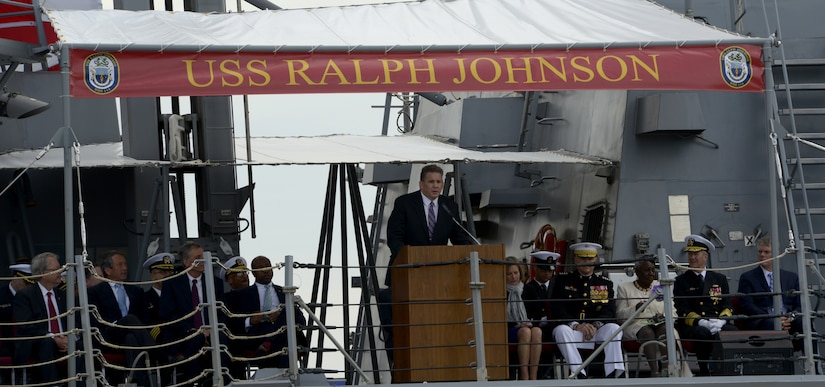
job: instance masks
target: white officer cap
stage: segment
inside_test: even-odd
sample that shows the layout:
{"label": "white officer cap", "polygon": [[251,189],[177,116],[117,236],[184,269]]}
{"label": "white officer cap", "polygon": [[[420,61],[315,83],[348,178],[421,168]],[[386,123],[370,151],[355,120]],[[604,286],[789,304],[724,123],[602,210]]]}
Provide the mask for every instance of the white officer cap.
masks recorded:
{"label": "white officer cap", "polygon": [[12,275],[16,277],[20,277],[24,279],[27,283],[33,284],[37,281],[31,276],[31,264],[18,264],[10,265],[9,268],[12,272]]}
{"label": "white officer cap", "polygon": [[691,252],[706,251],[710,253],[716,250],[714,244],[707,239],[699,235],[689,235],[684,239],[687,244],[683,251],[687,252]]}
{"label": "white officer cap", "polygon": [[583,242],[570,245],[570,248],[574,255],[581,258],[594,258],[598,256],[598,250],[602,249],[602,246],[600,244],[591,242]]}
{"label": "white officer cap", "polygon": [[156,269],[167,270],[174,270],[175,256],[170,253],[158,253],[149,258],[144,262],[143,267],[148,270]]}
{"label": "white officer cap", "polygon": [[533,259],[533,263],[538,267],[544,270],[552,271],[555,270],[555,265],[560,256],[560,254],[554,252],[544,251],[536,251],[529,254]]}
{"label": "white officer cap", "polygon": [[228,274],[239,272],[247,271],[247,265],[246,261],[243,257],[239,256],[235,256],[226,261],[223,266],[218,273],[220,277],[218,278],[226,279]]}

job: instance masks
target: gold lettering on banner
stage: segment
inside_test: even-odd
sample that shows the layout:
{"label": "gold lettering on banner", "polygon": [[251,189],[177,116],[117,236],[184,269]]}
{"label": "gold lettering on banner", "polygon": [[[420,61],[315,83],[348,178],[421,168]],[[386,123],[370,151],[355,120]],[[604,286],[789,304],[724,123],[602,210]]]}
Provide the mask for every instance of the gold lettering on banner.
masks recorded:
{"label": "gold lettering on banner", "polygon": [[[399,72],[403,69],[404,65],[400,60],[388,59],[379,59],[379,61],[382,65],[384,76],[384,80],[381,84],[395,84],[395,82],[391,81],[391,73]],[[394,67],[390,68],[390,64],[394,64]]]}
{"label": "gold lettering on banner", "polygon": [[[608,55],[598,59],[596,63],[596,67],[597,71],[601,78],[606,80],[610,82],[616,82],[620,81],[626,77],[627,73],[627,64],[620,58],[612,55]],[[604,70],[604,63],[607,59],[611,59],[618,63],[620,70],[620,75],[615,78],[610,78]]]}
{"label": "gold lettering on banner", "polygon": [[411,59],[407,59],[410,69],[410,73],[411,77],[410,84],[422,84],[418,81],[416,73],[419,72],[424,72],[429,74],[429,79],[428,84],[437,84],[435,76],[435,68],[433,63],[435,59],[428,58],[424,60],[427,64],[426,68],[420,69],[415,67],[415,60]]}
{"label": "gold lettering on banner", "polygon": [[452,81],[455,84],[462,84],[465,82],[466,78],[466,72],[464,62],[465,58],[454,58],[458,65],[459,73],[459,78],[453,78]]}
{"label": "gold lettering on banner", "polygon": [[[470,70],[473,77],[477,82],[485,84],[491,84],[496,82],[500,79],[502,72],[501,66],[498,62],[491,58],[481,57],[473,60],[470,64]],[[492,79],[486,80],[482,79],[482,78],[478,71],[478,65],[482,60],[490,63],[493,67],[494,71]]]}
{"label": "gold lettering on banner", "polygon": [[[249,86],[267,86],[271,82],[271,78],[270,74],[266,72],[266,60],[250,60],[246,66],[250,73],[260,75],[264,81],[260,82],[256,82],[250,74],[249,81]],[[253,65],[261,65],[262,68],[260,69]]]}
{"label": "gold lettering on banner", "polygon": [[[580,77],[578,72],[574,72],[573,76],[574,82],[591,82],[595,78],[595,74],[593,70],[589,68],[590,62],[590,58],[588,57],[578,56],[571,58],[571,67],[586,75],[584,78]],[[579,64],[582,60],[585,64]]]}
{"label": "gold lettering on banner", "polygon": [[639,78],[639,67],[641,67],[657,81],[659,81],[659,71],[657,57],[660,55],[656,54],[648,55],[652,60],[652,67],[645,63],[639,58],[635,55],[628,55],[633,65],[634,72],[634,76],[633,81],[640,81],[643,79]]}
{"label": "gold lettering on banner", "polygon": [[[296,75],[301,77],[307,84],[312,85],[318,85],[314,82],[305,74],[305,71],[309,69],[310,65],[307,61],[303,60],[284,60],[287,64],[288,68],[288,75],[290,81],[286,85],[300,85],[296,80]],[[300,65],[300,69],[295,67],[296,63]]]}
{"label": "gold lettering on banner", "polygon": [[321,85],[325,85],[329,84],[327,81],[327,76],[338,76],[339,80],[338,84],[345,85],[351,84],[338,66],[334,61],[335,60],[330,59],[327,63],[326,67],[321,80],[318,84]]}
{"label": "gold lettering on banner", "polygon": [[520,58],[525,66],[523,67],[518,67],[514,66],[513,62],[514,58],[505,57],[504,59],[505,63],[505,67],[507,71],[507,79],[504,83],[521,83],[516,81],[514,75],[515,71],[520,71],[524,72],[526,80],[522,83],[537,83],[533,79],[532,69],[530,63],[530,58]]}
{"label": "gold lettering on banner", "polygon": [[213,83],[214,79],[214,75],[212,65],[216,60],[205,60],[208,66],[209,72],[209,79],[207,83],[199,83],[195,80],[193,68],[193,65],[196,60],[183,60],[186,66],[187,79],[192,86],[199,87],[209,87]]}
{"label": "gold lettering on banner", "polygon": [[557,58],[560,64],[561,70],[560,70],[554,66],[546,59],[542,57],[537,57],[538,60],[541,65],[542,84],[543,83],[549,82],[545,76],[546,74],[544,70],[545,68],[551,71],[563,82],[567,83],[567,76],[565,68],[565,57],[559,57]]}
{"label": "gold lettering on banner", "polygon": [[472,56],[468,57],[404,58],[399,59],[369,57],[357,59],[334,57],[314,60],[300,59],[283,59],[286,74],[272,72],[278,69],[268,67],[267,60],[251,58],[229,59],[193,59],[183,60],[188,81],[191,86],[202,88],[217,86],[217,81],[223,88],[262,87],[271,86],[273,79],[284,79],[283,86],[341,86],[343,91],[349,86],[388,85],[416,86],[440,84],[439,76],[449,76],[453,85],[476,87],[483,85],[517,85],[513,89],[519,89],[518,85],[556,83],[558,87],[571,83],[612,82],[660,82],[659,54],[646,55],[642,54],[554,56],[545,56]]}
{"label": "gold lettering on banner", "polygon": [[361,66],[361,62],[364,60],[358,59],[349,60],[353,63],[355,74],[355,85],[359,85],[378,84],[380,76],[376,75],[376,77],[371,81],[364,81],[363,78]]}
{"label": "gold lettering on banner", "polygon": [[[226,77],[221,77],[221,85],[224,86],[235,87],[239,86],[243,83],[244,77],[238,70],[240,70],[240,62],[236,60],[225,60],[220,63],[219,69],[220,68],[221,73],[228,75],[236,79],[236,82],[232,83],[227,81]],[[228,68],[228,64],[233,65],[234,70]]]}

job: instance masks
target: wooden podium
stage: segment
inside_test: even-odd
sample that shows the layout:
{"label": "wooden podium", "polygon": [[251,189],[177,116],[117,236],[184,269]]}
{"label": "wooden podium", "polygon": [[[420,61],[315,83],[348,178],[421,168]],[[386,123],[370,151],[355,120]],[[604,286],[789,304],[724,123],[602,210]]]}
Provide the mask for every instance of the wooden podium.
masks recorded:
{"label": "wooden podium", "polygon": [[[391,272],[392,280],[394,355],[393,382],[476,381],[476,370],[469,365],[477,361],[475,347],[471,345],[474,335],[472,302],[466,302],[472,299],[470,284],[471,280],[469,259],[462,263],[455,262],[469,257],[471,251],[476,251],[481,259],[504,260],[504,245],[464,245],[460,246],[405,246],[399,253]],[[489,380],[504,380],[508,378],[508,349],[507,342],[505,265],[480,263],[480,280],[485,283],[482,293],[485,351]],[[407,264],[428,264],[424,266],[402,267]]]}

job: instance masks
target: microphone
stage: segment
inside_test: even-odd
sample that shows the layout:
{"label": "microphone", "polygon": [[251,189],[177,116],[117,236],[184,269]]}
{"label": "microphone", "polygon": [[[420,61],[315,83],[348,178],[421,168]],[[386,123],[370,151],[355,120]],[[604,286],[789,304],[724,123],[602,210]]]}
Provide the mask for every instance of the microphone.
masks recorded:
{"label": "microphone", "polygon": [[480,241],[474,236],[460,223],[449,209],[445,203],[441,203],[441,209],[445,211],[451,219],[465,234],[469,236],[476,245],[481,245]]}

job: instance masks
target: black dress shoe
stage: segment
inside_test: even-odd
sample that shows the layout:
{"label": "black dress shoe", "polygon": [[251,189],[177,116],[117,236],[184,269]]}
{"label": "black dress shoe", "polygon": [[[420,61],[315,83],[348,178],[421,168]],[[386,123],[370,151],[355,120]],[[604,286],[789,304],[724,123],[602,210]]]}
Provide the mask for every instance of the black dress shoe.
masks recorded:
{"label": "black dress shoe", "polygon": [[619,369],[615,370],[605,377],[608,378],[619,378],[623,377],[624,373],[624,370],[617,370]]}

